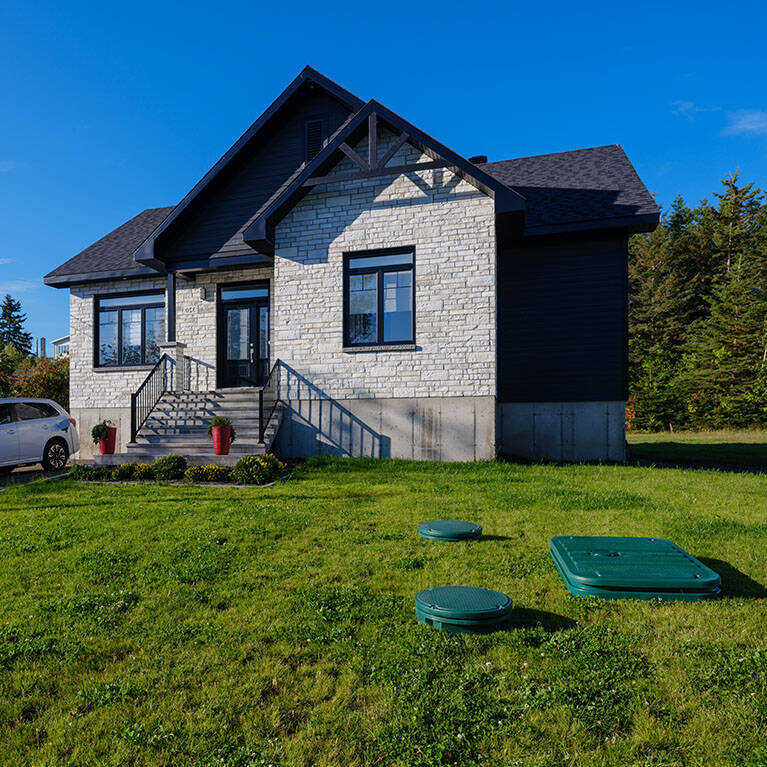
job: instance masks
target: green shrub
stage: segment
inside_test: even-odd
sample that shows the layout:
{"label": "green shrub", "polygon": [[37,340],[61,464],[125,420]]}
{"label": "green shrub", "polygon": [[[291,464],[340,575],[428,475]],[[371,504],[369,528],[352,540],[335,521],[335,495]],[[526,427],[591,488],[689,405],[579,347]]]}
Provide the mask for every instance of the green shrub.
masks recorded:
{"label": "green shrub", "polygon": [[287,469],[286,464],[277,458],[277,456],[272,453],[267,453],[259,457],[261,462],[269,472],[272,479],[286,473]]}
{"label": "green shrub", "polygon": [[94,475],[95,467],[88,465],[75,464],[69,471],[69,478],[78,481],[88,481],[94,479]]}
{"label": "green shrub", "polygon": [[236,433],[234,428],[231,423],[230,419],[222,416],[214,416],[207,428],[207,434],[209,438],[212,438],[212,428],[218,426],[230,426],[231,435],[229,439],[232,444],[235,440]]}
{"label": "green shrub", "polygon": [[112,468],[105,466],[83,465],[77,464],[69,470],[69,477],[74,480],[79,481],[103,481],[112,479]]}
{"label": "green shrub", "polygon": [[269,472],[261,461],[259,456],[247,455],[239,459],[232,470],[232,481],[238,484],[265,484],[269,479]]}
{"label": "green shrub", "polygon": [[264,484],[269,482],[279,475],[284,473],[287,466],[272,454],[266,454],[261,456],[247,455],[238,460],[232,472],[232,481],[238,484]]}
{"label": "green shrub", "polygon": [[161,480],[179,480],[184,478],[187,467],[187,461],[183,456],[172,454],[157,459],[153,465],[154,474],[156,479]]}
{"label": "green shrub", "polygon": [[133,479],[136,464],[132,462],[119,465],[114,468],[111,473],[111,479],[119,481],[124,481]]}
{"label": "green shrub", "polygon": [[189,482],[227,482],[230,478],[230,472],[229,468],[211,464],[199,466],[192,466],[187,469],[184,476]]}
{"label": "green shrub", "polygon": [[145,463],[136,463],[134,466],[133,475],[133,479],[138,480],[152,480],[155,476],[153,466]]}

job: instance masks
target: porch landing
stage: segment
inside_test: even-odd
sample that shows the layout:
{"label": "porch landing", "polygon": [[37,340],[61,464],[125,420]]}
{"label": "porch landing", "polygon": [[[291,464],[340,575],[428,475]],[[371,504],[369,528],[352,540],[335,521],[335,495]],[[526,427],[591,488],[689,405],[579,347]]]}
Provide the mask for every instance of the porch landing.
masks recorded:
{"label": "porch landing", "polygon": [[[232,467],[242,455],[259,455],[269,451],[281,422],[281,403],[276,403],[275,411],[265,431],[263,442],[259,441],[259,388],[222,389],[203,392],[165,392],[139,431],[134,442],[128,443],[126,453],[94,456],[96,465],[116,465],[128,462],[152,463],[156,458],[171,454],[182,455],[190,465],[213,464]],[[212,418],[217,415],[229,418],[236,433],[236,438],[231,446],[229,455],[214,455],[211,439],[207,435],[207,428]],[[264,411],[268,416],[275,402],[265,397]]]}

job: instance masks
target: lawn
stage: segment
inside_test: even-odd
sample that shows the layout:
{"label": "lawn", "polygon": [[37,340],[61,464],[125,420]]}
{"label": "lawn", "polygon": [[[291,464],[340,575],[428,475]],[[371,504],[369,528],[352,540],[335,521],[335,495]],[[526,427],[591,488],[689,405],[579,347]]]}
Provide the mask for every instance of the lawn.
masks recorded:
{"label": "lawn", "polygon": [[695,466],[700,465],[729,468],[743,467],[751,469],[762,468],[767,471],[767,430],[721,430],[719,431],[699,432],[627,433],[630,457],[644,461]]}
{"label": "lawn", "polygon": [[[767,482],[757,475],[626,466],[463,464],[323,460],[311,462],[274,487],[245,489],[180,486],[89,485],[57,480],[10,488],[0,494],[0,590],[0,762],[9,765],[336,765],[767,765]],[[547,554],[549,537],[565,533],[669,536],[723,575],[725,597],[705,604],[576,600],[565,591]],[[454,636],[421,626],[414,620],[412,596],[422,588],[453,583],[490,587],[509,593],[516,605],[510,631],[480,637]],[[487,537],[463,544],[421,541],[416,534],[417,521],[460,516],[483,524]]]}

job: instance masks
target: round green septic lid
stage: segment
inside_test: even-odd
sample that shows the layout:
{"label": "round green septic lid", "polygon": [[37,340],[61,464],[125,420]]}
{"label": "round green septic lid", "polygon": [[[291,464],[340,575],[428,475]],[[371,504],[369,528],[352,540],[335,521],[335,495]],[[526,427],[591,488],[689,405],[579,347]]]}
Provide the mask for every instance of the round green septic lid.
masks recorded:
{"label": "round green septic lid", "polygon": [[513,603],[507,595],[496,591],[481,588],[458,586],[446,586],[427,589],[415,595],[416,612],[448,620],[469,621],[480,621],[497,619],[509,613]]}
{"label": "round green septic lid", "polygon": [[434,540],[456,541],[460,540],[473,539],[480,537],[482,533],[482,527],[474,523],[457,520],[433,520],[418,524],[418,531],[422,538]]}

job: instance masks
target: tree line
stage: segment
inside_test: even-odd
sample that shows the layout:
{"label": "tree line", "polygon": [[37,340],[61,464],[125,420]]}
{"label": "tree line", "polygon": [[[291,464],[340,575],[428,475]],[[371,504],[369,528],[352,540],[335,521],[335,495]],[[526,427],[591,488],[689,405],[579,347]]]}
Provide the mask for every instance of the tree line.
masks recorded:
{"label": "tree line", "polygon": [[27,397],[52,399],[68,410],[69,404],[69,358],[50,359],[33,357],[32,352],[32,336],[25,330],[26,316],[22,311],[21,303],[7,294],[0,305],[0,397]]}
{"label": "tree line", "polygon": [[629,402],[627,408],[627,427],[634,429],[662,430],[669,429],[736,428],[767,425],[767,202],[762,191],[751,183],[742,185],[736,172],[721,181],[721,188],[712,201],[705,200],[690,208],[679,195],[654,232],[631,237],[629,251]]}

